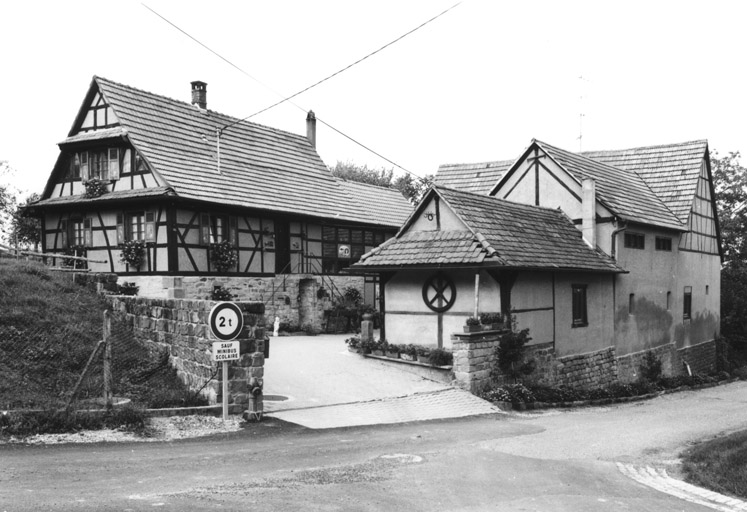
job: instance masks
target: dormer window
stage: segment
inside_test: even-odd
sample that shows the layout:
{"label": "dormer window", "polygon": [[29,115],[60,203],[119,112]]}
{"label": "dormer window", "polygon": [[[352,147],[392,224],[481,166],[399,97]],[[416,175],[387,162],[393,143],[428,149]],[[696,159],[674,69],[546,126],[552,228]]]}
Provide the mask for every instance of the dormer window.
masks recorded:
{"label": "dormer window", "polygon": [[[119,148],[103,148],[92,151],[86,151],[75,153],[70,156],[69,179],[74,180],[80,179],[85,182],[91,179],[97,179],[106,181],[119,179],[122,168],[122,164],[121,160],[122,152]],[[130,160],[125,158],[125,165],[130,165]],[[129,156],[129,150],[125,152]]]}

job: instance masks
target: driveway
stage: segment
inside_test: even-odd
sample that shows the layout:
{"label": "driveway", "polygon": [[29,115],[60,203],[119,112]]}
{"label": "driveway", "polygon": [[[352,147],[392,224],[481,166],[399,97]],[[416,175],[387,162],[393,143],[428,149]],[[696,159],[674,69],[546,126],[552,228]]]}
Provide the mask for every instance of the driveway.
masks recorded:
{"label": "driveway", "polygon": [[[322,335],[314,336],[272,337],[270,343],[270,357],[265,361],[264,392],[266,397],[265,412],[277,418],[315,429],[415,421],[500,413],[499,409],[465,391],[452,387],[433,375],[423,375],[424,367],[367,358],[348,351],[345,341],[350,335]],[[278,395],[289,399],[277,402]]]}

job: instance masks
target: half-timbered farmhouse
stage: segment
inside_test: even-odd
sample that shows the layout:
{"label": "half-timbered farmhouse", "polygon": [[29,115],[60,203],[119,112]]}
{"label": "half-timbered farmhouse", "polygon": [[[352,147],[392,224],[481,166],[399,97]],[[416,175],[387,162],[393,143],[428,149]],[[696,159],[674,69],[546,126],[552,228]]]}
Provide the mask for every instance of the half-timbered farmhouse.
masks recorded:
{"label": "half-timbered farmhouse", "polygon": [[431,345],[448,346],[462,340],[464,320],[478,312],[499,312],[515,317],[518,329],[529,328],[533,346],[555,362],[547,365],[547,372],[558,371],[557,360],[572,358],[577,368],[616,361],[607,370],[632,379],[644,354],[651,351],[661,358],[667,371],[676,372],[687,365],[694,369],[711,368],[715,361],[715,342],[720,326],[720,238],[706,141],[612,151],[572,153],[534,139],[518,160],[440,166],[436,183],[396,236],[363,257],[354,269],[379,272],[384,285],[385,329],[389,342],[408,342],[418,333]]}
{"label": "half-timbered farmhouse", "polygon": [[44,252],[85,254],[91,271],[117,273],[121,282],[136,282],[142,296],[208,298],[214,286],[224,286],[241,300],[260,300],[269,304],[267,313],[292,323],[318,325],[322,298],[333,289],[357,288],[371,305],[376,302],[374,280],[340,275],[340,271],[394,234],[413,209],[398,191],[335,179],[315,151],[316,120],[312,111],[306,116],[306,137],[242,120],[207,109],[206,83],[192,82],[192,104],[146,92],[95,76],[69,133],[60,144],[60,153],[40,200],[31,210],[42,218]]}

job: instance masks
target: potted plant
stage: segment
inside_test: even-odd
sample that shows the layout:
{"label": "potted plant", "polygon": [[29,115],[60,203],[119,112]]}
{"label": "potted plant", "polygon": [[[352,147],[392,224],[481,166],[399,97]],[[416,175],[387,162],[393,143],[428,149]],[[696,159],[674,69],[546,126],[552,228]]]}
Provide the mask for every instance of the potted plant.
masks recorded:
{"label": "potted plant", "polygon": [[384,340],[378,340],[374,345],[372,349],[372,355],[379,356],[384,356],[386,345],[387,347],[387,342]]}
{"label": "potted plant", "polygon": [[471,316],[467,318],[464,327],[464,333],[470,333],[482,331],[482,327],[478,318]]}
{"label": "potted plant", "polygon": [[424,346],[420,345],[422,346],[417,346],[417,358],[418,362],[429,364],[429,361],[431,349],[432,348]]}
{"label": "potted plant", "polygon": [[400,353],[400,359],[407,361],[417,361],[417,346],[411,344],[401,346]]}
{"label": "potted plant", "polygon": [[482,313],[480,316],[480,322],[483,326],[485,330],[500,330],[503,326],[503,319],[501,313]]}
{"label": "potted plant", "polygon": [[108,192],[107,186],[107,182],[96,178],[92,178],[85,182],[84,186],[86,190],[84,196],[89,199],[99,197]]}
{"label": "potted plant", "polygon": [[226,240],[218,243],[214,243],[210,245],[210,260],[219,272],[226,272],[230,270],[235,270],[238,261],[238,257],[236,249],[230,241]]}
{"label": "potted plant", "polygon": [[120,260],[128,265],[137,269],[142,265],[145,255],[145,242],[141,240],[130,240],[123,243],[121,247],[121,253]]}
{"label": "potted plant", "polygon": [[398,359],[399,357],[399,345],[388,344],[387,345],[384,350],[385,350],[385,356],[389,358]]}
{"label": "potted plant", "polygon": [[345,342],[347,346],[349,351],[354,352],[362,352],[362,344],[361,340],[359,336],[353,336],[346,339]]}

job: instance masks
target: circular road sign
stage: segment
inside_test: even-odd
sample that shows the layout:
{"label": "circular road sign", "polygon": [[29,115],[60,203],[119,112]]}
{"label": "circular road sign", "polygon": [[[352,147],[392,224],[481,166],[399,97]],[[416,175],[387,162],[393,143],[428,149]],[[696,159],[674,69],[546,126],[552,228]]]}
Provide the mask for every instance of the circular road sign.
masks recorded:
{"label": "circular road sign", "polygon": [[229,341],[235,339],[239,334],[243,328],[243,314],[240,308],[234,302],[221,302],[212,307],[209,316],[209,323],[210,329],[214,337],[223,341]]}

